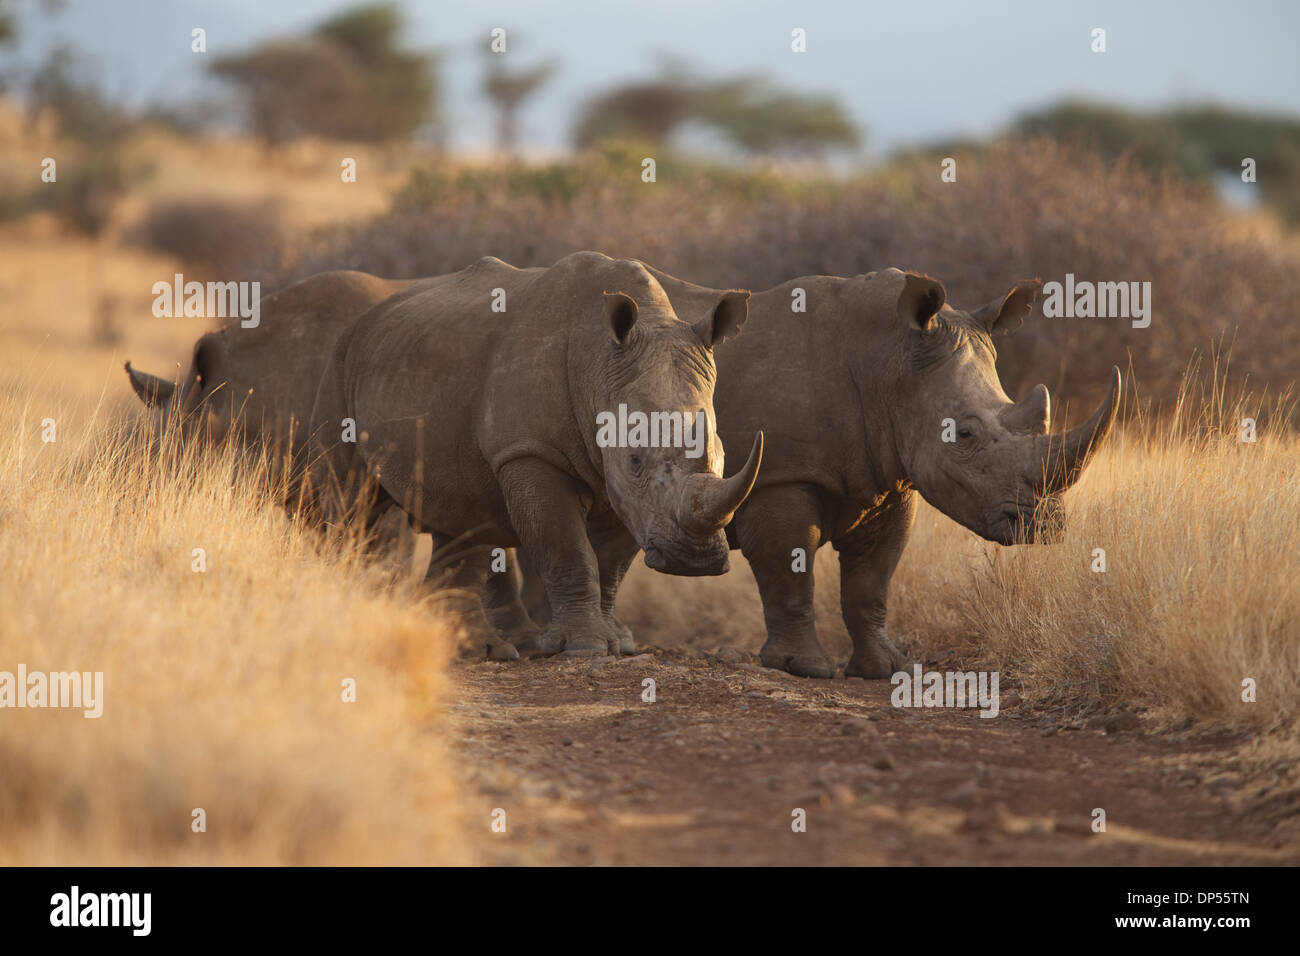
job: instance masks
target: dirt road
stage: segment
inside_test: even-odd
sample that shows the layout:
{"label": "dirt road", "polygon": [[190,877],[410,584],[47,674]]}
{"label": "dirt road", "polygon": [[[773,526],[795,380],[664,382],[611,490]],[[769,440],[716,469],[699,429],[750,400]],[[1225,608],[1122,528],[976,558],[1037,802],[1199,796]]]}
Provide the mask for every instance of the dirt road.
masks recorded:
{"label": "dirt road", "polygon": [[[1197,741],[1180,735],[1147,733],[1139,716],[1032,714],[1004,684],[1000,717],[985,720],[974,710],[892,708],[888,681],[810,681],[759,667],[752,655],[649,649],[635,657],[585,662],[461,663],[457,668],[459,696],[453,721],[473,792],[470,818],[483,820],[479,849],[490,864],[1271,864],[1300,862],[1294,790],[1241,768],[1242,740]],[[1093,833],[1093,808],[1106,810],[1106,832]],[[492,832],[493,810],[505,810],[505,832]],[[797,807],[806,811],[806,831],[793,831]],[[654,681],[654,703],[642,700],[647,677]]]}

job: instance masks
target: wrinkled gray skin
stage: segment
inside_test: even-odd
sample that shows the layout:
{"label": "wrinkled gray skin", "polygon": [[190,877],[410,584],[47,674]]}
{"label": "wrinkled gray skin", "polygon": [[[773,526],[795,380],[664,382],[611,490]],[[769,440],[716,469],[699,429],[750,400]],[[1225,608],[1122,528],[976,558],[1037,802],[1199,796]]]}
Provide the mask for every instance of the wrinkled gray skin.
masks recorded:
{"label": "wrinkled gray skin", "polygon": [[[1048,437],[1049,397],[1043,384],[1014,404],[999,386],[992,335],[1020,325],[1042,283],[1022,280],[1004,296],[971,313],[946,307],[943,285],[927,277],[889,269],[855,278],[803,277],[751,297],[745,334],[717,351],[719,382],[714,399],[724,441],[741,445],[761,427],[768,436],[764,464],[753,491],[727,530],[730,545],[742,550],[754,571],[763,603],[768,638],[760,653],[763,664],[799,675],[830,678],[835,669],[818,640],[814,624],[813,554],[828,542],[839,552],[842,615],[854,645],[845,676],[885,678],[911,664],[885,637],[887,588],[910,532],[918,491],[932,506],[986,539],[1005,545],[1047,539],[1064,521],[1059,495],[1074,482],[1114,420],[1121,384],[1115,368],[1107,397],[1087,422],[1061,435]],[[721,294],[652,270],[682,317],[700,314]],[[544,620],[545,608],[532,585],[528,553],[520,552],[527,602],[535,617]],[[791,312],[792,290],[806,290],[807,313]],[[796,547],[807,554],[807,571],[791,570]],[[954,443],[943,442],[943,419],[952,419]]]}
{"label": "wrinkled gray skin", "polygon": [[241,438],[251,450],[260,450],[265,441],[282,453],[272,458],[273,464],[297,460],[304,447],[307,426],[320,378],[339,334],[362,313],[406,286],[407,281],[382,279],[359,272],[340,271],[318,274],[266,297],[262,302],[258,327],[245,329],[235,320],[221,330],[205,334],[196,343],[188,374],[178,383],[125,366],[137,396],[156,413],[164,429],[175,416],[180,416],[182,433],[189,436],[205,433],[218,440],[238,421]]}
{"label": "wrinkled gray skin", "polygon": [[[712,346],[738,331],[746,318],[747,293],[718,292],[693,326],[679,319],[660,285],[641,264],[588,252],[570,255],[549,268],[521,270],[489,257],[460,272],[416,282],[364,315],[341,336],[321,380],[311,420],[311,483],[325,522],[345,521],[358,499],[371,517],[395,503],[437,542],[470,548],[523,546],[532,554],[554,615],[544,633],[531,626],[502,574],[491,574],[485,559],[464,564],[486,590],[488,615],[522,653],[579,657],[618,654],[628,635],[613,613],[613,596],[638,549],[655,570],[690,575],[725,573],[730,549],[723,528],[755,482],[763,436],[755,430],[749,461],[725,482],[712,402],[716,373]],[[705,412],[710,427],[707,454],[690,459],[681,448],[603,448],[596,446],[597,415],[622,403],[630,410]],[[506,312],[492,312],[495,288],[506,290]],[[341,441],[346,418],[356,422],[356,442]]]}

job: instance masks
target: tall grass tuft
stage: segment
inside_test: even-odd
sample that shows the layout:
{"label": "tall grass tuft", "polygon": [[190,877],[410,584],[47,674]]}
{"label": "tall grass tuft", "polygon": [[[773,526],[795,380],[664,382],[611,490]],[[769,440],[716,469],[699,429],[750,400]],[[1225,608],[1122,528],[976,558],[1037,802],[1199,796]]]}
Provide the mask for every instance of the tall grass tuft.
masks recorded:
{"label": "tall grass tuft", "polygon": [[[441,731],[454,629],[360,551],[301,527],[280,507],[266,468],[229,444],[208,449],[164,435],[158,447],[146,430],[101,425],[56,432],[56,442],[42,443],[40,414],[13,389],[0,394],[0,411],[19,426],[0,440],[0,536],[0,670],[103,672],[103,716],[88,720],[79,709],[0,710],[0,862],[7,864],[329,863],[464,862],[468,853],[461,834],[456,779]],[[355,703],[343,702],[344,680],[355,680]],[[205,812],[206,832],[194,832],[195,809]]]}

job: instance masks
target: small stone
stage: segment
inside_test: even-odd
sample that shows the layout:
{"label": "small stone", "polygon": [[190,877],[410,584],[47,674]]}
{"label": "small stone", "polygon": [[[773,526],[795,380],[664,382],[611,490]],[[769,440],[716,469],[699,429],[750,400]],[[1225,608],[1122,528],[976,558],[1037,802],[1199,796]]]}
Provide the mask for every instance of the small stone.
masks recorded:
{"label": "small stone", "polygon": [[1137,730],[1140,726],[1140,720],[1134,713],[1123,711],[1109,719],[1105,724],[1105,733],[1110,734],[1126,731]]}
{"label": "small stone", "polygon": [[856,801],[856,797],[852,789],[842,783],[835,783],[830,788],[830,795],[833,801],[839,804],[847,806],[853,805]]}
{"label": "small stone", "polygon": [[573,738],[569,737],[565,737],[562,742],[562,745],[567,747],[572,746],[573,742]]}
{"label": "small stone", "polygon": [[957,807],[966,808],[972,807],[976,803],[977,795],[975,780],[968,780],[950,792],[943,798],[944,802]]}
{"label": "small stone", "polygon": [[882,771],[887,771],[893,768],[893,763],[890,757],[886,754],[882,753],[874,757],[871,764],[874,769]]}

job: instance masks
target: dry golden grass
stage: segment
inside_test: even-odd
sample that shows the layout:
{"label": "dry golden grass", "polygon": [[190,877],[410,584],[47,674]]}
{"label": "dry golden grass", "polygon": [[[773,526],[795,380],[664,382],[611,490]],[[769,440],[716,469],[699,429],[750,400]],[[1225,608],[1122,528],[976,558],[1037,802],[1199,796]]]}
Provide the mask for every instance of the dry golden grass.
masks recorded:
{"label": "dry golden grass", "polygon": [[[7,544],[0,556],[0,670],[103,671],[103,716],[87,720],[79,710],[6,709],[0,726],[0,863],[393,863],[464,862],[467,858],[454,775],[440,732],[453,630],[383,570],[295,525],[270,499],[257,469],[240,468],[231,449],[182,453],[172,465],[148,453],[143,435],[89,424],[76,428],[10,390],[0,395],[3,417],[17,426],[0,441],[0,529]],[[59,429],[54,444],[41,443],[41,419],[54,417]],[[191,832],[193,808],[206,810],[206,833]],[[356,703],[343,702],[344,679],[356,681]],[[206,573],[193,570],[194,548],[206,551]]]}
{"label": "dry golden grass", "polygon": [[[1260,431],[1254,444],[1240,440],[1241,419],[1259,416],[1249,398],[1229,402],[1217,387],[1194,404],[1184,403],[1163,423],[1137,421],[1094,463],[1067,499],[1071,518],[1064,542],[1057,545],[1002,549],[979,542],[932,512],[925,515],[896,582],[895,610],[899,628],[931,648],[942,634],[964,642],[965,650],[1019,674],[1031,698],[1061,702],[1096,698],[1151,709],[1176,721],[1294,732],[1300,723],[1300,588],[1295,587],[1300,529],[1300,442],[1294,434]],[[1243,680],[1255,680],[1257,702],[1242,702]],[[1106,572],[1094,572],[1094,549],[1104,549]]]}
{"label": "dry golden grass", "polygon": [[[122,245],[115,227],[99,242],[73,236],[44,214],[0,228],[0,414],[11,426],[0,433],[0,537],[0,670],[103,671],[104,716],[87,720],[79,710],[4,709],[0,718],[0,863],[374,863],[463,862],[472,858],[459,817],[460,800],[441,717],[451,690],[445,666],[456,639],[449,624],[391,575],[295,526],[267,495],[257,470],[236,476],[232,451],[188,455],[172,470],[149,458],[143,439],[108,421],[140,416],[121,366],[125,358],[165,376],[187,361],[194,342],[210,326],[205,320],[153,318],[151,284],[181,269],[177,262]],[[375,176],[344,188],[331,155],[262,157],[252,147],[217,150],[170,141],[146,152],[158,161],[155,176],[116,211],[119,223],[184,181],[190,197],[230,179],[279,194],[304,224],[354,214],[387,195]],[[0,122],[0,155],[36,149],[12,122]],[[106,296],[115,303],[116,340],[95,335],[96,313]],[[357,703],[342,702],[343,679],[357,680]],[[206,810],[207,832],[191,832],[191,813]],[[190,570],[196,547],[206,549],[207,572]],[[55,420],[57,441],[41,442],[42,422]],[[309,161],[320,177],[302,175]]]}

